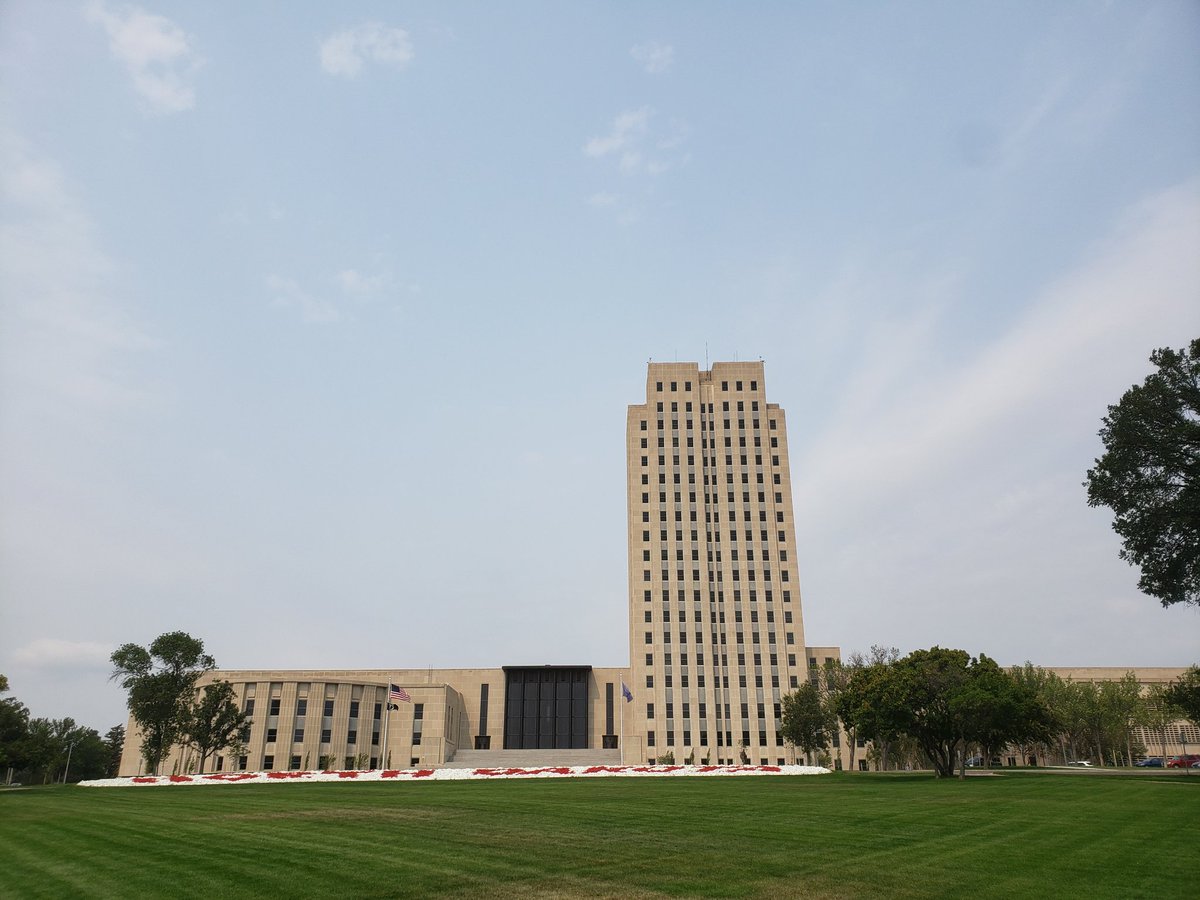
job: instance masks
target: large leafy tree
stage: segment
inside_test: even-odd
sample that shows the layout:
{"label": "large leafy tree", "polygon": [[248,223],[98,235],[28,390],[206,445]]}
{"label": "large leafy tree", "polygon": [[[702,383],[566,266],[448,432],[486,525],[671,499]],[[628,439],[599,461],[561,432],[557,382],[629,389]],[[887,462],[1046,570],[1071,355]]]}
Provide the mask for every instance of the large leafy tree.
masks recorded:
{"label": "large leafy tree", "polygon": [[1124,539],[1120,557],[1142,570],[1138,588],[1167,606],[1177,603],[1200,604],[1200,338],[1191,342],[1187,350],[1158,349],[1150,357],[1157,369],[1140,385],[1133,385],[1116,405],[1109,406],[1100,435],[1107,451],[1087,474],[1088,503],[1092,506],[1108,506],[1114,513],[1113,528]]}
{"label": "large leafy tree", "polygon": [[204,687],[198,700],[190,709],[182,731],[183,740],[195,749],[199,759],[199,772],[203,773],[208,757],[239,742],[241,732],[249,717],[240,711],[235,701],[233,687],[226,681],[217,681]]}
{"label": "large leafy tree", "polygon": [[[21,768],[25,761],[25,743],[29,725],[29,712],[25,705],[14,698],[7,697],[0,699],[0,779],[4,776],[10,766],[15,769]],[[8,691],[8,679],[0,674],[0,694]]]}
{"label": "large leafy tree", "polygon": [[1168,686],[1165,692],[1165,697],[1168,703],[1182,711],[1185,717],[1194,723],[1200,726],[1200,666],[1191,666],[1183,675]]}
{"label": "large leafy tree", "polygon": [[109,657],[114,666],[113,676],[128,693],[128,708],[142,735],[142,752],[148,771],[157,774],[162,760],[177,741],[187,721],[197,682],[204,671],[215,668],[215,661],[204,650],[202,641],[182,632],[171,632],[158,637],[146,648],[130,643],[122,645]]}
{"label": "large leafy tree", "polygon": [[793,691],[783,696],[781,703],[782,737],[804,752],[811,765],[813,753],[828,748],[833,730],[836,726],[836,719],[825,703],[820,688],[816,685],[806,682]]}
{"label": "large leafy tree", "polygon": [[850,655],[846,664],[832,660],[823,671],[822,679],[827,695],[827,701],[846,733],[849,743],[849,768],[854,771],[859,738],[874,740],[881,766],[886,769],[891,748],[899,734],[887,734],[877,730],[870,734],[861,731],[858,724],[870,718],[872,712],[865,703],[863,687],[869,683],[873,675],[900,658],[899,649],[873,645],[867,655],[856,651]]}
{"label": "large leafy tree", "polygon": [[973,659],[965,651],[935,647],[914,652],[894,662],[868,666],[855,673],[841,703],[846,717],[853,722],[863,736],[878,741],[907,736],[915,740],[940,777],[953,776],[956,761],[960,761],[971,743],[992,749],[1024,739],[1032,733],[1044,733],[1050,717],[1034,692],[1020,684],[985,655]]}

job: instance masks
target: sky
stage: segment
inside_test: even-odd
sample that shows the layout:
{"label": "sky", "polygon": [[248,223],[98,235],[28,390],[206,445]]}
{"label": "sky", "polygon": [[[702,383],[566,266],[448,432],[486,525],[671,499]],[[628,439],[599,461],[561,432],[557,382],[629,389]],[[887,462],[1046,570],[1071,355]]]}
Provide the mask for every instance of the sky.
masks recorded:
{"label": "sky", "polygon": [[553,663],[619,666],[628,662],[624,446],[625,406],[645,400],[646,361],[765,360],[767,397],[787,411],[806,643],[854,650],[954,646],[1016,665],[1184,666],[1200,660],[1200,609],[1167,608],[1139,593],[1106,509],[1089,509],[1083,484],[1106,408],[1151,371],[1150,352],[1200,337],[1200,6],[1192,2],[820,3],[86,3],[9,0],[0,12],[0,669],[35,716],[70,717],[102,730],[125,719],[123,693],[108,679],[112,649],[178,629],[199,636],[222,668],[463,667]]}

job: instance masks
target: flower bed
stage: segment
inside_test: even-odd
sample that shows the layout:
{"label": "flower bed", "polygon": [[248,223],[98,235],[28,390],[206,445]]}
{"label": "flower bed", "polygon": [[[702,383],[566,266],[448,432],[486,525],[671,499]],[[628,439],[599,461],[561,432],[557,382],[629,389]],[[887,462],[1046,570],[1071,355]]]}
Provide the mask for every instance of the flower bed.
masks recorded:
{"label": "flower bed", "polygon": [[512,778],[670,777],[674,776],[695,777],[829,774],[827,768],[796,765],[705,765],[697,766],[675,765],[597,765],[584,767],[568,767],[562,766],[527,768],[512,767],[464,769],[438,768],[386,770],[230,772],[198,775],[143,776],[102,779],[79,782],[84,787],[131,787],[320,782],[425,781]]}

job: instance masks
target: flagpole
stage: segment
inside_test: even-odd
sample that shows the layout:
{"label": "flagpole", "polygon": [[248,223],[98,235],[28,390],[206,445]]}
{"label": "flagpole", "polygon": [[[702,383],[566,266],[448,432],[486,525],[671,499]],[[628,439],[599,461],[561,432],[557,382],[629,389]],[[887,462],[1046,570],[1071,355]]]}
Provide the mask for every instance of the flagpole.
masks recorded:
{"label": "flagpole", "polygon": [[[624,691],[622,691],[622,695],[620,699],[619,740],[620,754],[621,765],[625,765],[625,746],[623,734],[624,709],[627,704],[624,695]],[[625,687],[623,679],[622,681],[622,687]]]}
{"label": "flagpole", "polygon": [[380,769],[386,768],[386,757],[388,734],[388,724],[391,706],[390,693],[390,681],[385,694],[385,706],[383,724],[383,736],[381,750]]}

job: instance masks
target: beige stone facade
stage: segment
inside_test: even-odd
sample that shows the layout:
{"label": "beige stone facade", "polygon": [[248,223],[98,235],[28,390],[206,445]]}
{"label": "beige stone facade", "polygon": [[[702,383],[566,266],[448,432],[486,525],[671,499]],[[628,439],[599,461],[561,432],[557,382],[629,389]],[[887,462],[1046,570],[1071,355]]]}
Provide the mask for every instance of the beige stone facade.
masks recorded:
{"label": "beige stone facade", "polygon": [[648,758],[670,752],[677,758],[733,762],[744,756],[757,764],[785,759],[785,745],[780,733],[780,697],[805,677],[806,667],[785,417],[778,404],[768,403],[763,362],[715,363],[708,371],[693,363],[649,363],[645,402],[629,406],[627,417],[627,460],[630,654],[635,727],[627,738],[633,755]]}
{"label": "beige stone facade", "polygon": [[[206,771],[348,769],[430,767],[444,765],[463,750],[497,750],[505,748],[506,696],[510,672],[502,668],[478,669],[308,670],[218,670],[204,674],[199,687],[218,679],[234,686],[240,707],[250,715],[250,727],[242,748],[224,752],[206,765]],[[519,667],[520,673],[567,672],[581,676],[587,747],[604,748],[610,724],[619,738],[623,670],[583,667]],[[145,765],[140,755],[140,736],[131,718],[119,774],[141,775]],[[195,772],[198,761],[193,753],[177,746],[161,768],[162,774]],[[401,688],[411,699],[388,702],[389,685]]]}
{"label": "beige stone facade", "polygon": [[[594,669],[587,665],[482,669],[223,671],[207,673],[200,686],[218,678],[230,682],[251,723],[242,748],[223,752],[208,771],[441,766],[469,757],[484,765],[491,751],[593,751],[605,761],[647,762],[671,752],[677,761],[779,763],[803,761],[781,736],[781,698],[841,653],[837,646],[805,646],[785,413],[767,398],[763,362],[717,362],[704,371],[695,363],[649,363],[644,400],[627,407],[627,455],[629,667]],[[851,747],[842,733],[830,754],[837,769],[868,763],[869,746]],[[123,775],[141,774],[140,737],[131,719],[120,770]],[[196,771],[195,756],[178,747],[161,768],[163,773]],[[1121,678],[1126,669],[1054,669],[1076,680]],[[1170,681],[1182,669],[1135,669],[1143,684]],[[389,685],[397,685],[410,699],[388,704]],[[1200,732],[1181,723],[1188,742],[1200,746]],[[1175,728],[1168,752],[1180,751]]]}

